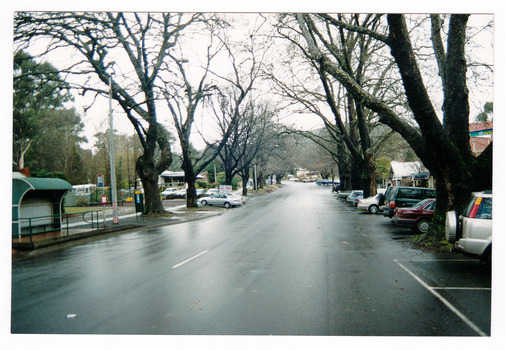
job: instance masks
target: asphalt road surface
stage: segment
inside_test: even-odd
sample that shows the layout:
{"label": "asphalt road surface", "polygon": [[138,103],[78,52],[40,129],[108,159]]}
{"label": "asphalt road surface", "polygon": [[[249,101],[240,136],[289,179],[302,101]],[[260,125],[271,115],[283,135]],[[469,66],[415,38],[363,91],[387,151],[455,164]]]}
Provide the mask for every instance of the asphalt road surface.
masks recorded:
{"label": "asphalt road surface", "polygon": [[486,336],[490,334],[491,300],[491,272],[477,261],[463,258],[458,255],[440,256],[410,248],[401,238],[411,233],[393,226],[386,217],[360,212],[334,197],[329,188],[310,184],[290,183],[273,193],[255,198],[240,208],[232,208],[219,217],[169,226],[145,229],[114,236],[13,261],[11,332],[25,334],[146,334],[197,335],[265,335]]}

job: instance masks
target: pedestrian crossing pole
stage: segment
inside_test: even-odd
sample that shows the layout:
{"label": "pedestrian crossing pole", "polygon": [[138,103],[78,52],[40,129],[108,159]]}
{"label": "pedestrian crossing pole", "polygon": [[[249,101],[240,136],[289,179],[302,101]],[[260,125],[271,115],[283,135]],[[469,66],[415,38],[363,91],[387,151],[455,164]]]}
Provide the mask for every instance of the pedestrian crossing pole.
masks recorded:
{"label": "pedestrian crossing pole", "polygon": [[111,78],[109,75],[109,113],[110,135],[110,143],[109,147],[110,155],[109,154],[110,162],[111,188],[111,198],[113,213],[113,224],[118,224],[117,198],[116,181],[115,167],[114,142],[113,114],[112,113],[112,85]]}

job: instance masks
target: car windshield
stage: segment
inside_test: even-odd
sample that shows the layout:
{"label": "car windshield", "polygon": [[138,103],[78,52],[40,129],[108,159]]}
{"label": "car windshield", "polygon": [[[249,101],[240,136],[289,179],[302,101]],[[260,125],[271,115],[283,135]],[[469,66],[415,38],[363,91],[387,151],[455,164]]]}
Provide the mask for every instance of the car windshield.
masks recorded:
{"label": "car windshield", "polygon": [[413,206],[414,208],[419,209],[423,208],[428,202],[433,201],[430,199],[427,199],[423,200],[419,202]]}

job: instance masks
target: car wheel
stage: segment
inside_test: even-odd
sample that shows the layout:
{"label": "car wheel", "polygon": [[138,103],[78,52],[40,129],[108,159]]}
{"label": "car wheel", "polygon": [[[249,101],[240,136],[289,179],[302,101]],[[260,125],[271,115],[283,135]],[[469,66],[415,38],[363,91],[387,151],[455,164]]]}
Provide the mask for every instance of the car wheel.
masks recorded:
{"label": "car wheel", "polygon": [[226,202],[224,203],[224,207],[228,209],[229,208],[231,207],[230,203]]}
{"label": "car wheel", "polygon": [[445,225],[445,233],[448,243],[455,243],[457,239],[458,223],[459,219],[458,217],[458,213],[455,211],[449,211],[446,216]]}
{"label": "car wheel", "polygon": [[380,208],[376,205],[372,205],[369,207],[369,211],[371,214],[375,214],[378,213],[379,209]]}
{"label": "car wheel", "polygon": [[425,219],[422,219],[418,221],[416,225],[416,228],[419,233],[424,234],[428,232],[430,225],[430,224],[429,220]]}
{"label": "car wheel", "polygon": [[205,200],[201,201],[201,204],[204,206],[208,205],[207,204],[207,202],[208,201]]}

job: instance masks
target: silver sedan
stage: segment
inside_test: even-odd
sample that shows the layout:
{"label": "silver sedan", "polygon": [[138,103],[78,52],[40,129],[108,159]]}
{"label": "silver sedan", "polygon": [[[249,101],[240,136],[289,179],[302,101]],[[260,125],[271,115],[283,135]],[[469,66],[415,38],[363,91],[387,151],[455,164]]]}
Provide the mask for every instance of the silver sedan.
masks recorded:
{"label": "silver sedan", "polygon": [[199,201],[200,205],[204,206],[208,205],[213,206],[222,206],[228,208],[235,206],[241,206],[242,202],[241,198],[228,193],[221,193],[219,194],[215,194],[208,197],[202,197]]}

